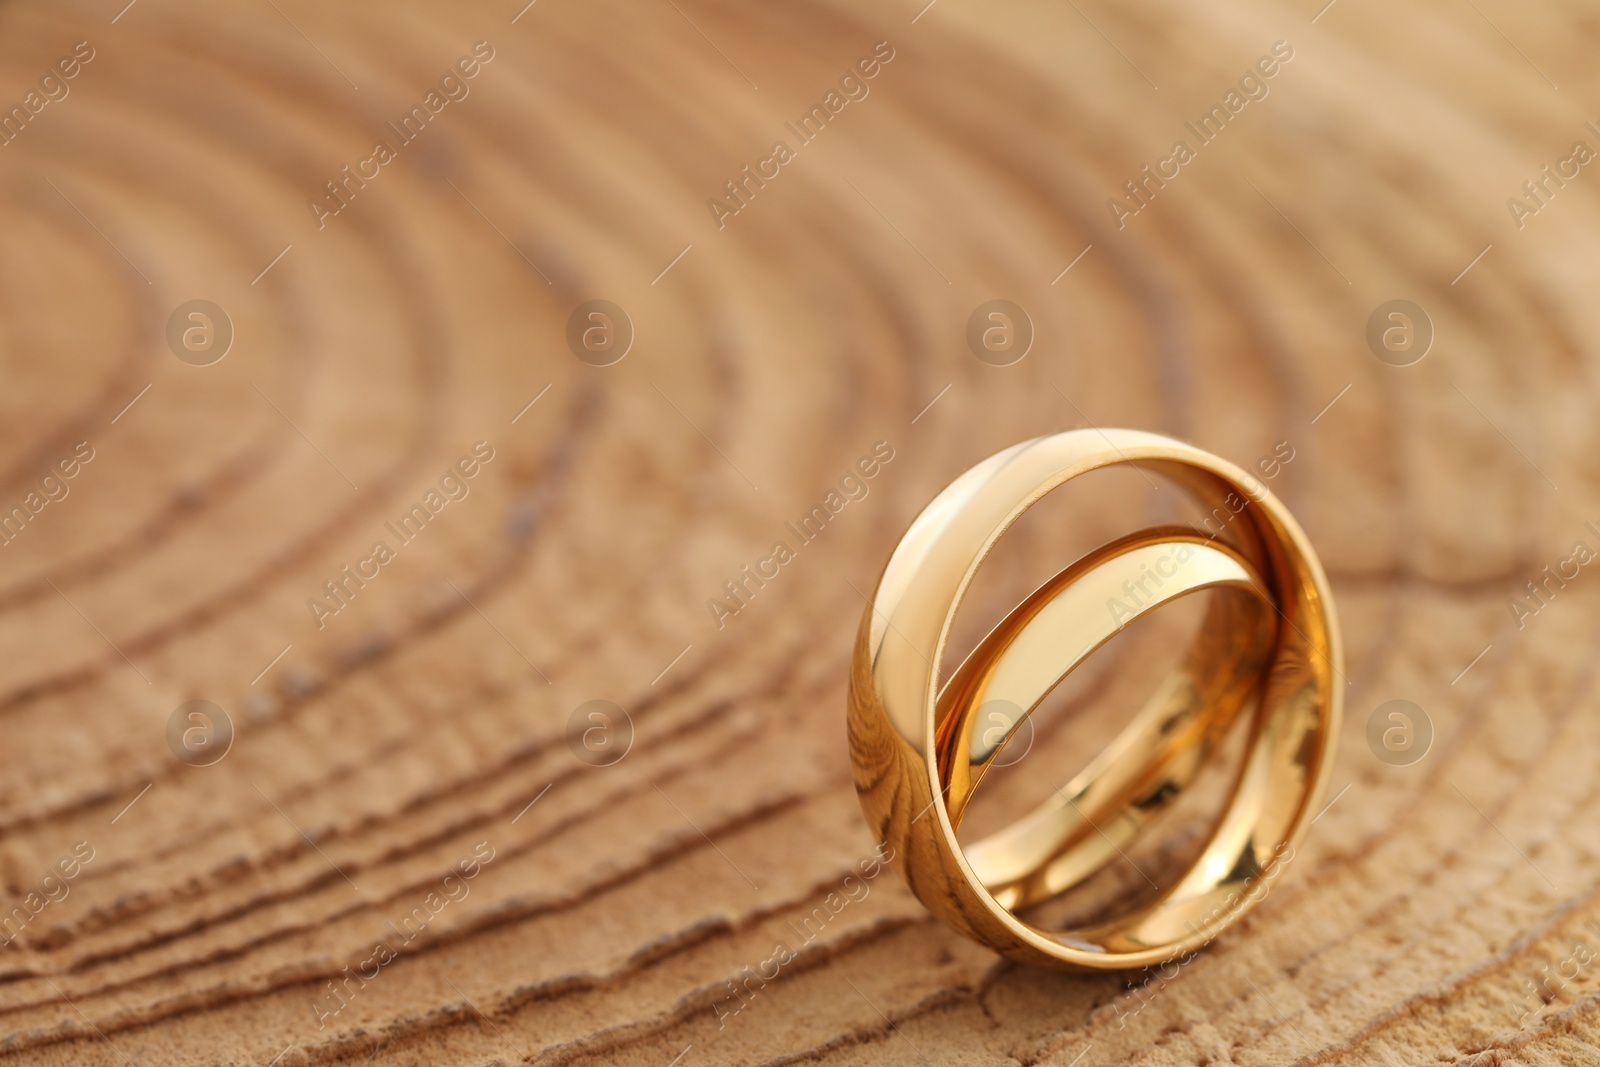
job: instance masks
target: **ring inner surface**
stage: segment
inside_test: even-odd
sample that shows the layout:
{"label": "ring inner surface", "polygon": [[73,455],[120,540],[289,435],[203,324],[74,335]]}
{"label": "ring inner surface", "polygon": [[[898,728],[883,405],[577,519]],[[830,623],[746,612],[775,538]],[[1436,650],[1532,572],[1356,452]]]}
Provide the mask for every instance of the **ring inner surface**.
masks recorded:
{"label": "ring inner surface", "polygon": [[[980,882],[999,904],[1014,912],[1055,897],[1087,878],[1126,850],[1151,822],[1174,804],[1197,775],[1240,712],[1257,695],[1277,637],[1277,617],[1260,574],[1238,552],[1186,525],[1150,528],[1100,547],[1061,571],[1019,604],[977,646],[941,690],[936,717],[936,748],[951,826],[958,827],[979,784],[1012,734],[1066,676],[1129,623],[1171,601],[1200,591],[1212,594],[1203,624],[1181,661],[1129,723],[1089,765],[1035,809],[1006,828],[964,848],[965,857]],[[999,727],[979,730],[980,720]]]}

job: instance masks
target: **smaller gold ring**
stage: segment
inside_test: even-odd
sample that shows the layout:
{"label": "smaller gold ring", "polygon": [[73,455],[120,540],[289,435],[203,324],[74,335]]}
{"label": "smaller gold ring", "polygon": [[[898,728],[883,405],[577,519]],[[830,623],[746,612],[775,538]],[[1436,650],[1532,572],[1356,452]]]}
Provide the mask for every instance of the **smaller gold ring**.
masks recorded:
{"label": "smaller gold ring", "polygon": [[[1021,962],[1096,971],[1165,963],[1208,942],[1253,905],[1306,832],[1328,780],[1342,702],[1338,627],[1324,574],[1305,536],[1281,503],[1261,483],[1225,460],[1176,440],[1133,430],[1080,430],[1035,439],[997,453],[960,476],[921,512],[893,551],[861,621],[850,675],[848,728],[855,783],[868,822],[893,851],[914,893],[934,914],[959,931]],[[1103,752],[1037,809],[997,833],[963,848],[955,837],[972,797],[1008,736],[1071,671],[1130,621],[1172,600],[1203,590],[1212,594],[1205,621],[1180,665]],[[1051,490],[1089,470],[1125,464],[1170,477],[1221,524],[1216,530],[1171,525],[1142,530],[1097,549],[1067,567],[1013,609],[942,684],[940,666],[958,608],[979,566],[1008,527]],[[1047,929],[1020,914],[1078,884],[1119,856],[1190,784],[1241,711],[1251,709],[1248,750],[1197,858],[1154,897],[1118,915],[1069,929]],[[999,706],[1000,737],[976,727]]]}

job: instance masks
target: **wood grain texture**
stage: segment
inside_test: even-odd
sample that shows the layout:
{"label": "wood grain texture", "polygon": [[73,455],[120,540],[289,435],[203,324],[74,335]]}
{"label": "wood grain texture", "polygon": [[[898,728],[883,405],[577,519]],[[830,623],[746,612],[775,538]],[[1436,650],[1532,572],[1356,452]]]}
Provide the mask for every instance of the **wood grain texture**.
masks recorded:
{"label": "wood grain texture", "polygon": [[[360,5],[97,2],[0,4],[0,106],[27,112],[0,152],[0,507],[28,512],[0,552],[0,877],[15,935],[0,953],[0,1061],[21,1064],[1202,1064],[1585,1064],[1600,1041],[1600,731],[1594,671],[1600,582],[1585,565],[1533,602],[1522,586],[1600,539],[1596,265],[1600,204],[1590,166],[1532,198],[1521,187],[1600,139],[1596,9],[1576,2],[1266,3],[738,4],[715,0]],[[851,789],[841,709],[861,598],[909,518],[960,469],[1021,438],[1089,423],[1158,429],[1251,465],[1285,441],[1295,456],[1270,483],[1303,521],[1330,572],[1347,634],[1348,708],[1330,808],[1264,904],[1172,980],[1038,973],[1004,963],[931,920],[893,873],[845,882],[873,848]],[[1152,673],[1133,648],[1106,658],[996,794],[1005,803],[1068,773]],[[1165,499],[1136,480],[1016,533],[994,602]],[[731,617],[707,608],[882,440],[894,458]],[[1031,352],[1008,368],[978,361],[964,339],[972,309],[995,297],[1019,303],[1037,331]],[[1367,350],[1368,315],[1396,297],[1423,305],[1438,336],[1421,363],[1393,368]],[[594,368],[567,350],[567,317],[591,297],[623,305],[637,336],[620,364]],[[196,297],[225,308],[237,337],[220,363],[191,367],[168,351],[168,315]],[[1368,749],[1367,717],[1394,697],[1421,705],[1436,733],[1423,760],[1391,767]],[[200,698],[226,709],[237,736],[220,763],[187,766],[166,739],[173,709]],[[595,698],[624,707],[635,730],[625,759],[593,768],[567,742],[568,717]],[[1281,40],[1294,54],[1210,144],[1186,131]],[[893,55],[809,144],[789,130],[881,41]],[[494,52],[407,144],[391,131],[480,40]],[[1107,201],[1186,138],[1196,153],[1120,227]],[[384,540],[396,555],[319,625],[306,603]],[[708,203],[782,141],[794,155],[721,226]],[[494,454],[436,514],[426,495],[480,441]],[[40,106],[26,96],[82,40],[94,54]],[[729,990],[782,943],[799,950],[771,981]],[[384,138],[397,157],[325,200]],[[82,441],[94,454],[65,482],[40,481]],[[410,544],[387,528],[421,503],[430,522]]]}

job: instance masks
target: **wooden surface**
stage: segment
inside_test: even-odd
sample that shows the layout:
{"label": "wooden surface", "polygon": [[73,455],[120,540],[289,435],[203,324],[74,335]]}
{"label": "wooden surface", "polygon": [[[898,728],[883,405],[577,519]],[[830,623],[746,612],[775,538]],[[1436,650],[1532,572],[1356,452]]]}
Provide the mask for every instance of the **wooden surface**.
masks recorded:
{"label": "wooden surface", "polygon": [[[0,102],[10,109],[83,40],[94,53],[0,152],[0,505],[38,508],[0,550],[1,880],[16,935],[0,953],[0,1059],[27,1064],[1363,1064],[1592,1062],[1600,1038],[1596,650],[1600,579],[1574,561],[1535,615],[1510,599],[1596,534],[1599,176],[1586,167],[1518,214],[1505,201],[1597,136],[1596,9],[1579,3],[1171,3],[732,4],[713,0],[365,5],[97,2],[0,5]],[[907,521],[956,472],[1022,437],[1093,423],[1173,432],[1248,466],[1288,445],[1272,485],[1302,519],[1330,572],[1347,633],[1348,706],[1331,806],[1259,910],[1171,978],[1043,974],[1008,965],[931,921],[892,871],[862,878],[873,849],[851,786],[843,729],[844,674],[863,595]],[[994,789],[1000,804],[1040,797],[1155,677],[1142,655],[1097,657],[1095,680]],[[1162,503],[1137,479],[1018,532],[995,601]],[[1282,40],[1294,57],[1121,228],[1108,204]],[[482,40],[492,57],[336,212],[309,206]],[[622,362],[595,368],[567,349],[567,317],[591,297],[625,307],[637,336]],[[996,297],[1025,308],[1037,337],[1020,363],[992,367],[968,351],[967,317]],[[1368,316],[1397,297],[1424,307],[1437,337],[1421,363],[1390,367],[1368,350]],[[223,307],[236,337],[220,363],[193,367],[168,350],[167,318],[193,298]],[[1394,767],[1368,747],[1367,717],[1388,699],[1414,701],[1435,731],[1422,760]],[[626,757],[600,768],[579,761],[567,721],[587,700],[615,701],[634,724]],[[220,762],[192,767],[168,741],[169,719],[191,699],[224,708],[236,736]],[[788,533],[880,441],[894,454],[809,544]],[[890,55],[810,144],[788,130],[882,41]],[[792,151],[736,215],[707,204],[780,141]],[[336,614],[322,588],[383,540],[394,553]],[[723,588],[782,539],[795,553],[740,605]],[[410,544],[388,530],[417,504],[430,522]],[[782,943],[797,951],[769,983],[748,979]],[[481,441],[475,476],[427,495]]]}

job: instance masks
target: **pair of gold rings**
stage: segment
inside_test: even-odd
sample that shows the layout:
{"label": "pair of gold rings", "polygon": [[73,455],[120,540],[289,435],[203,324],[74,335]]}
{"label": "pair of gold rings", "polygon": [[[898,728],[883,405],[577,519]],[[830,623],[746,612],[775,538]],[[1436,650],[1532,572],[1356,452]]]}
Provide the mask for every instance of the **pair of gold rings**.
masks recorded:
{"label": "pair of gold rings", "polygon": [[[1182,442],[1140,431],[1076,430],[1023,442],[986,459],[957,478],[920,513],[892,552],[858,630],[849,685],[849,738],[856,787],[870,826],[893,850],[912,890],[930,911],[957,930],[1023,963],[1093,970],[1132,968],[1167,962],[1204,945],[1257,901],[1308,828],[1329,775],[1341,710],[1340,639],[1326,579],[1307,539],[1283,505],[1242,468]],[[975,791],[1010,736],[1068,674],[1131,621],[1178,597],[1210,591],[1203,623],[1179,664],[1105,750],[1040,806],[1003,830],[963,847],[956,834]],[[1174,481],[1206,512],[1226,517],[1218,531],[1186,526],[1154,526],[1105,545],[1066,567],[1014,608],[946,678],[940,669],[957,611],[981,563],[1010,525],[1049,492],[1088,471],[1127,464]],[[1222,809],[1208,823],[1195,859],[1133,905],[1063,930],[1025,918],[1114,861],[1191,786],[1241,712],[1249,710],[1245,748]],[[1012,709],[1001,730],[980,728],[998,709]]]}

